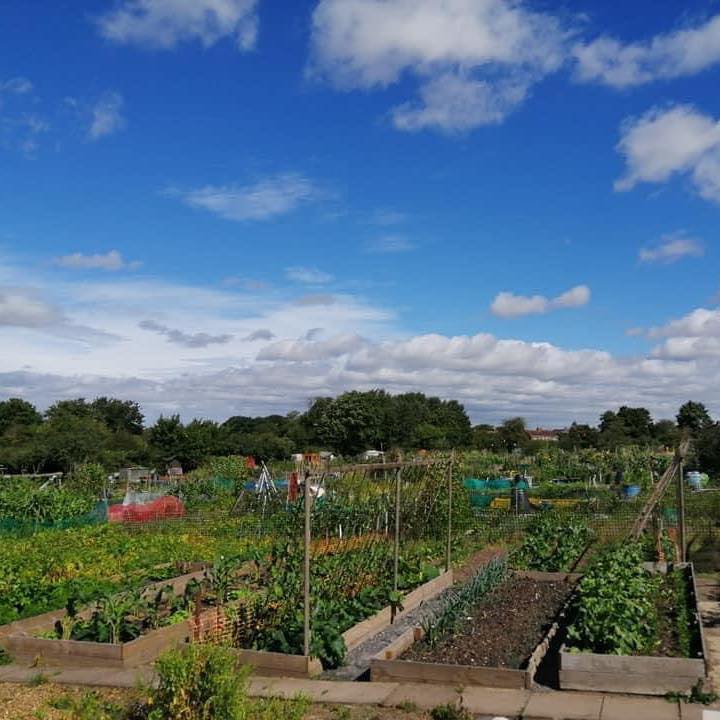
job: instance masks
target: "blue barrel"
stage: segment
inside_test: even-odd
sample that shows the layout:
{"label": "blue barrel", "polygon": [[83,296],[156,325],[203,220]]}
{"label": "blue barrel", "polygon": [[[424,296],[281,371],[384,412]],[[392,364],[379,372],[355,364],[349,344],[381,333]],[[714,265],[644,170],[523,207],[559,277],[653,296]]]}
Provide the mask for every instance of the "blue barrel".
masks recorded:
{"label": "blue barrel", "polygon": [[689,471],[685,473],[687,485],[694,490],[700,490],[702,487],[702,474],[697,471]]}
{"label": "blue barrel", "polygon": [[627,499],[631,499],[637,497],[641,491],[641,487],[638,485],[623,485],[623,496]]}

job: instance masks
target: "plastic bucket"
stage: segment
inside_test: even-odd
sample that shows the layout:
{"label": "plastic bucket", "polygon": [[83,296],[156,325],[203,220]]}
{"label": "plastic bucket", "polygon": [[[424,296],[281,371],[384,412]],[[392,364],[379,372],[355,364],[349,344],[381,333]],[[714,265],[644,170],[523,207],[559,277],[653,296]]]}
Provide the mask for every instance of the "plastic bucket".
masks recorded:
{"label": "plastic bucket", "polygon": [[623,485],[623,496],[627,499],[631,499],[639,496],[642,488],[638,485]]}

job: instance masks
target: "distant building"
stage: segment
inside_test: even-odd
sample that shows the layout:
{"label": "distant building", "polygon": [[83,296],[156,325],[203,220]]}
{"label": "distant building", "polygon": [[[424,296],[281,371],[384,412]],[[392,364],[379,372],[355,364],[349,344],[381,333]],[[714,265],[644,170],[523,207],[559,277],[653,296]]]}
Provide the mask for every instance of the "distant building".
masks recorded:
{"label": "distant building", "polygon": [[127,468],[123,468],[119,471],[118,476],[119,481],[133,483],[138,483],[150,480],[153,472],[148,468],[144,467],[129,467]]}
{"label": "distant building", "polygon": [[170,477],[179,477],[183,476],[183,469],[181,464],[178,460],[174,460],[169,463],[167,470],[167,475]]}
{"label": "distant building", "polygon": [[368,450],[361,454],[362,459],[366,461],[373,460],[379,460],[384,458],[385,452],[378,450]]}
{"label": "distant building", "polygon": [[534,430],[528,430],[527,435],[531,441],[550,442],[557,442],[562,431],[554,429],[553,430],[537,428]]}

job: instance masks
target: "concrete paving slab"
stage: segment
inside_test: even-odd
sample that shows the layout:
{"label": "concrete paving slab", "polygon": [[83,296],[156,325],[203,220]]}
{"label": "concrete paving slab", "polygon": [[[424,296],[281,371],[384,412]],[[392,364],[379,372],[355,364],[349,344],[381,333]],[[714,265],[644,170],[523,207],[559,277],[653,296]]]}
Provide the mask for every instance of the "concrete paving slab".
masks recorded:
{"label": "concrete paving slab", "polygon": [[462,697],[462,689],[442,685],[424,684],[400,684],[381,704],[386,707],[395,707],[411,703],[419,709],[429,710],[441,705],[452,703],[458,703]]}
{"label": "concrete paving slab", "polygon": [[317,703],[346,704],[360,704],[379,705],[398,688],[396,683],[364,683],[337,681],[321,681],[300,679],[278,678],[264,678],[252,677],[248,685],[248,695],[256,697],[276,697],[291,698],[302,695]]}
{"label": "concrete paving slab", "polygon": [[713,711],[701,705],[681,703],[680,706],[681,720],[720,720],[720,713],[716,713],[714,717],[711,714]]}
{"label": "concrete paving slab", "polygon": [[478,687],[467,687],[462,694],[463,706],[475,715],[498,716],[513,718],[520,717],[531,695],[529,690],[508,690]]}
{"label": "concrete paving slab", "polygon": [[680,720],[680,710],[677,702],[671,703],[663,699],[646,698],[615,697],[610,695],[606,695],[602,707],[601,720]]}
{"label": "concrete paving slab", "polygon": [[603,696],[599,694],[593,694],[570,692],[552,692],[548,693],[536,693],[532,694],[524,711],[523,716],[524,720],[599,720],[603,703]]}

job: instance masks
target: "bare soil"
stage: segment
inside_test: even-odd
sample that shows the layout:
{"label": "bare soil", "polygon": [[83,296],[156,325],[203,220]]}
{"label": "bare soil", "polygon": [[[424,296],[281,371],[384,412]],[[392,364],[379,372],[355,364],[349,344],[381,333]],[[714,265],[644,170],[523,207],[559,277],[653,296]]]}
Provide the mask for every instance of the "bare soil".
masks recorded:
{"label": "bare soil", "polygon": [[414,645],[402,656],[403,660],[487,667],[499,667],[513,669],[524,669],[531,654],[543,637],[571,592],[573,584],[562,581],[544,582],[513,576],[489,594],[474,608],[459,632],[441,641],[433,648],[422,642]]}

